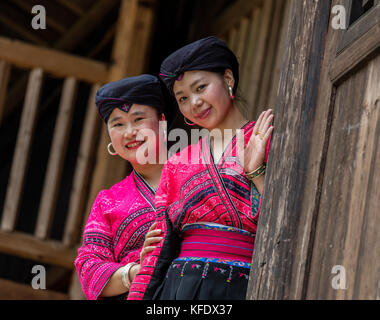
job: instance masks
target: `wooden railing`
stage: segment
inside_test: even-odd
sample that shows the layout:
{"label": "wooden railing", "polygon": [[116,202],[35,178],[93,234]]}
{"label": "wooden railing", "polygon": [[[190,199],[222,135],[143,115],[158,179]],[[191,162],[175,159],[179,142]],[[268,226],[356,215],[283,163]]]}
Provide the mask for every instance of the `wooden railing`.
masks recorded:
{"label": "wooden railing", "polygon": [[[2,190],[6,190],[5,199],[0,222],[0,252],[11,255],[73,270],[73,264],[80,241],[80,234],[86,221],[93,201],[99,191],[122,179],[126,171],[126,162],[107,155],[106,148],[108,141],[104,127],[94,104],[96,92],[101,84],[146,72],[149,46],[155,14],[155,0],[141,3],[137,0],[121,0],[111,59],[113,63],[109,65],[101,62],[65,53],[61,51],[36,46],[0,37],[0,123],[5,120],[3,111],[9,112],[9,107],[5,108],[5,99],[9,84],[10,75],[13,67],[30,70],[27,85],[8,183]],[[63,81],[63,86],[54,129],[41,196],[37,199],[39,207],[34,232],[28,233],[19,231],[17,226],[25,182],[38,117],[40,98],[46,76]],[[64,178],[63,173],[64,161],[69,150],[68,143],[78,88],[82,81],[91,85],[80,141],[68,203],[62,237],[60,241],[50,238],[52,222],[57,214],[56,206],[61,182]],[[74,271],[67,297],[74,298],[83,298],[76,273]],[[19,292],[23,291],[19,284],[0,279],[0,283],[5,283]],[[43,298],[63,298],[63,294],[53,292],[49,295],[39,295]],[[30,286],[24,285],[25,295],[31,295]],[[0,296],[6,295],[7,288],[0,288]]]}
{"label": "wooden railing", "polygon": [[[0,251],[6,253],[72,269],[80,231],[86,205],[86,197],[85,190],[89,183],[89,173],[90,159],[96,156],[95,139],[101,127],[101,122],[97,115],[94,99],[95,94],[100,84],[106,82],[108,75],[108,68],[104,63],[71,55],[55,50],[43,48],[0,37],[0,110],[3,110],[6,90],[11,67],[28,68],[30,71],[13,158],[0,225]],[[25,178],[27,172],[34,132],[37,120],[39,103],[45,74],[59,78],[64,79],[64,83],[60,101],[56,124],[42,193],[34,235],[19,232],[15,229],[17,222]],[[49,239],[51,226],[54,216],[59,189],[68,140],[71,130],[72,117],[79,81],[84,81],[92,84],[92,89],[89,95],[86,114],[74,176],[74,181],[69,200],[69,207],[62,242]]]}

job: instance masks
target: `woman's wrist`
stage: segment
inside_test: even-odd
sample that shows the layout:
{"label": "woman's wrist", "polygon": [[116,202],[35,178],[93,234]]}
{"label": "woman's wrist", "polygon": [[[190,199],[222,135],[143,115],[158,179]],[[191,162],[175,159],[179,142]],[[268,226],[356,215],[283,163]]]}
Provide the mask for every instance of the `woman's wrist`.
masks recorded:
{"label": "woman's wrist", "polygon": [[257,168],[250,172],[245,172],[245,176],[251,181],[254,182],[255,179],[264,175],[266,170],[266,164],[264,161],[260,166],[256,167]]}
{"label": "woman's wrist", "polygon": [[132,262],[130,263],[129,263],[125,266],[121,268],[121,280],[123,285],[129,290],[129,288],[133,279],[131,281],[130,272],[131,274],[131,269],[137,264],[136,262]]}

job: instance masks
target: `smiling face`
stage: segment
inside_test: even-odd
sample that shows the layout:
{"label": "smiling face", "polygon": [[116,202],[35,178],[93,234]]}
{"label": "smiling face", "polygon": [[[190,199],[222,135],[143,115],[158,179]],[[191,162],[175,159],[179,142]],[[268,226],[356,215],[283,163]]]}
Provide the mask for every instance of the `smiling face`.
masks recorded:
{"label": "smiling face", "polygon": [[157,150],[159,143],[159,118],[156,109],[148,106],[133,104],[128,113],[116,108],[114,109],[111,114],[107,123],[108,132],[113,146],[118,155],[127,160],[133,165],[138,163],[136,156],[138,151],[143,149],[148,151],[148,152]]}
{"label": "smiling face", "polygon": [[233,101],[229,95],[228,86],[234,86],[234,79],[231,70],[227,69],[223,75],[214,72],[204,71],[189,71],[185,72],[181,80],[175,81],[173,89],[177,102],[181,112],[186,118],[204,128],[210,129],[218,128],[220,124],[224,122],[230,110],[232,109]]}

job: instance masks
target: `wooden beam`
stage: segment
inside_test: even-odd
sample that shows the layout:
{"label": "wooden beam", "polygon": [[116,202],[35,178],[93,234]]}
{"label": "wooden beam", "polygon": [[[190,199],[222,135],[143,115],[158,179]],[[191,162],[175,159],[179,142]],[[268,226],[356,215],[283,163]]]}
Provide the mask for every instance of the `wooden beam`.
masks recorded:
{"label": "wooden beam", "polygon": [[[103,20],[111,10],[117,6],[119,0],[102,0],[96,2],[68,31],[64,33],[60,39],[54,43],[53,48],[58,50],[67,51],[71,51],[89,35]],[[7,99],[8,105],[3,116],[7,118],[10,113],[19,105],[20,101],[27,80],[24,76],[16,83],[10,91]],[[93,83],[99,82],[103,83],[107,81],[107,75],[105,79],[101,80],[91,77],[94,80],[89,82]],[[81,78],[76,75],[77,79],[81,80]],[[65,76],[71,76],[70,74]]]}
{"label": "wooden beam", "polygon": [[55,209],[57,197],[61,179],[63,166],[67,149],[67,144],[69,139],[72,121],[72,116],[75,103],[77,88],[77,80],[74,78],[67,78],[64,83],[54,134],[48,164],[40,205],[35,232],[35,236],[40,239],[47,239],[50,233],[50,229]]}
{"label": "wooden beam", "polygon": [[29,234],[18,232],[10,232],[0,231],[0,252],[11,255],[14,255],[23,258],[37,261],[41,263],[44,263],[62,267],[70,270],[74,269],[74,261],[77,255],[77,247],[69,248],[63,246],[61,242],[50,240],[40,240]]}
{"label": "wooden beam", "polygon": [[53,47],[56,49],[61,50],[71,51],[76,46],[98,26],[111,10],[115,8],[120,0],[97,0],[91,8],[74,24],[70,30],[63,35],[63,37],[56,42]]}
{"label": "wooden beam", "polygon": [[71,10],[71,11],[79,16],[81,16],[83,14],[85,10],[75,2],[74,2],[70,0],[58,0],[58,2],[65,6],[67,8]]}
{"label": "wooden beam", "polygon": [[225,10],[223,12],[216,20],[212,27],[212,34],[218,34],[223,33],[228,30],[230,30],[234,27],[236,27],[242,17],[243,16],[247,16],[251,13],[253,9],[257,7],[261,7],[265,1],[261,0],[252,0],[248,1],[244,0],[237,0],[232,5]]}
{"label": "wooden beam", "polygon": [[24,183],[25,176],[29,160],[32,141],[35,126],[37,117],[37,113],[43,78],[43,73],[42,69],[33,69],[30,73],[26,95],[19,129],[11,171],[7,190],[3,212],[1,229],[7,231],[13,231],[15,227]]}
{"label": "wooden beam", "polygon": [[85,202],[87,198],[90,181],[90,167],[95,155],[95,147],[98,140],[102,122],[98,114],[95,104],[95,96],[97,91],[100,86],[95,84],[92,88],[88,101],[86,114],[82,134],[73,182],[70,198],[68,213],[63,236],[63,243],[67,246],[71,246],[77,243],[82,224],[86,206]]}
{"label": "wooden beam", "polygon": [[6,96],[8,85],[9,78],[11,67],[9,63],[3,60],[0,60],[0,124],[1,124],[4,107],[4,104]]}
{"label": "wooden beam", "polygon": [[69,299],[68,295],[58,292],[50,290],[43,290],[33,289],[31,285],[27,285],[4,279],[0,279],[0,300],[65,300]]}
{"label": "wooden beam", "polygon": [[107,66],[103,63],[61,52],[57,50],[44,48],[24,43],[20,41],[12,40],[6,38],[0,37],[0,59],[2,59],[21,68],[42,68],[45,72],[50,73],[57,77],[73,77],[90,83],[99,82],[103,83],[107,81],[108,71]]}
{"label": "wooden beam", "polygon": [[0,14],[0,22],[4,24],[9,28],[25,39],[30,41],[34,43],[35,44],[42,46],[47,46],[48,44],[47,42],[38,36],[32,31],[30,31],[34,29],[30,28],[30,29],[25,28],[14,20],[10,18],[6,15]]}
{"label": "wooden beam", "polygon": [[[55,19],[51,18],[51,15],[47,14],[46,16],[46,20],[47,28],[52,27],[53,29],[61,34],[66,32],[67,31],[66,27],[56,21]],[[20,8],[25,11],[29,14],[31,13],[31,10],[33,6],[33,4],[29,2],[28,3],[23,0],[12,0],[13,4],[14,4]]]}
{"label": "wooden beam", "polygon": [[374,52],[379,49],[380,45],[379,35],[380,33],[380,18],[379,22],[373,26],[363,35],[354,41],[348,46],[336,57],[334,62],[331,64],[330,77],[331,81],[334,82],[344,77],[344,75],[354,68],[362,61],[369,56]]}

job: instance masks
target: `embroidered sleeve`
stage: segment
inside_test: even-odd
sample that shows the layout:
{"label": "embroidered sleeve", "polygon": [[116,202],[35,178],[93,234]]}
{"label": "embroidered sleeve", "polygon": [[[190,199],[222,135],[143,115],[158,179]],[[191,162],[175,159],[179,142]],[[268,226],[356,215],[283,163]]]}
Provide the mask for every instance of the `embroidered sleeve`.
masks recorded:
{"label": "embroidered sleeve", "polygon": [[104,216],[100,203],[104,193],[102,190],[98,195],[94,203],[84,231],[82,244],[78,251],[78,255],[74,263],[81,285],[83,292],[87,299],[92,300],[100,299],[100,295],[105,286],[114,272],[128,262],[123,261],[123,264],[117,263],[114,256],[111,228],[107,220]]}
{"label": "embroidered sleeve", "polygon": [[157,229],[161,229],[163,239],[152,252],[147,254],[144,258],[140,271],[135,278],[129,290],[128,300],[134,300],[151,299],[157,287],[162,281],[167,269],[167,265],[171,263],[171,255],[173,254],[172,231],[172,226],[169,218],[167,214],[168,198],[168,194],[169,190],[168,185],[169,177],[172,173],[167,163],[163,168],[159,187],[157,190],[155,200]]}
{"label": "embroidered sleeve", "polygon": [[[252,182],[251,184],[251,198],[252,210],[252,214],[255,219],[258,219],[259,212],[260,212],[262,196],[261,195],[256,188]],[[266,151],[265,158],[264,162],[267,163],[271,139],[271,136],[270,136],[266,147]],[[258,204],[257,206],[257,202],[258,200]]]}

